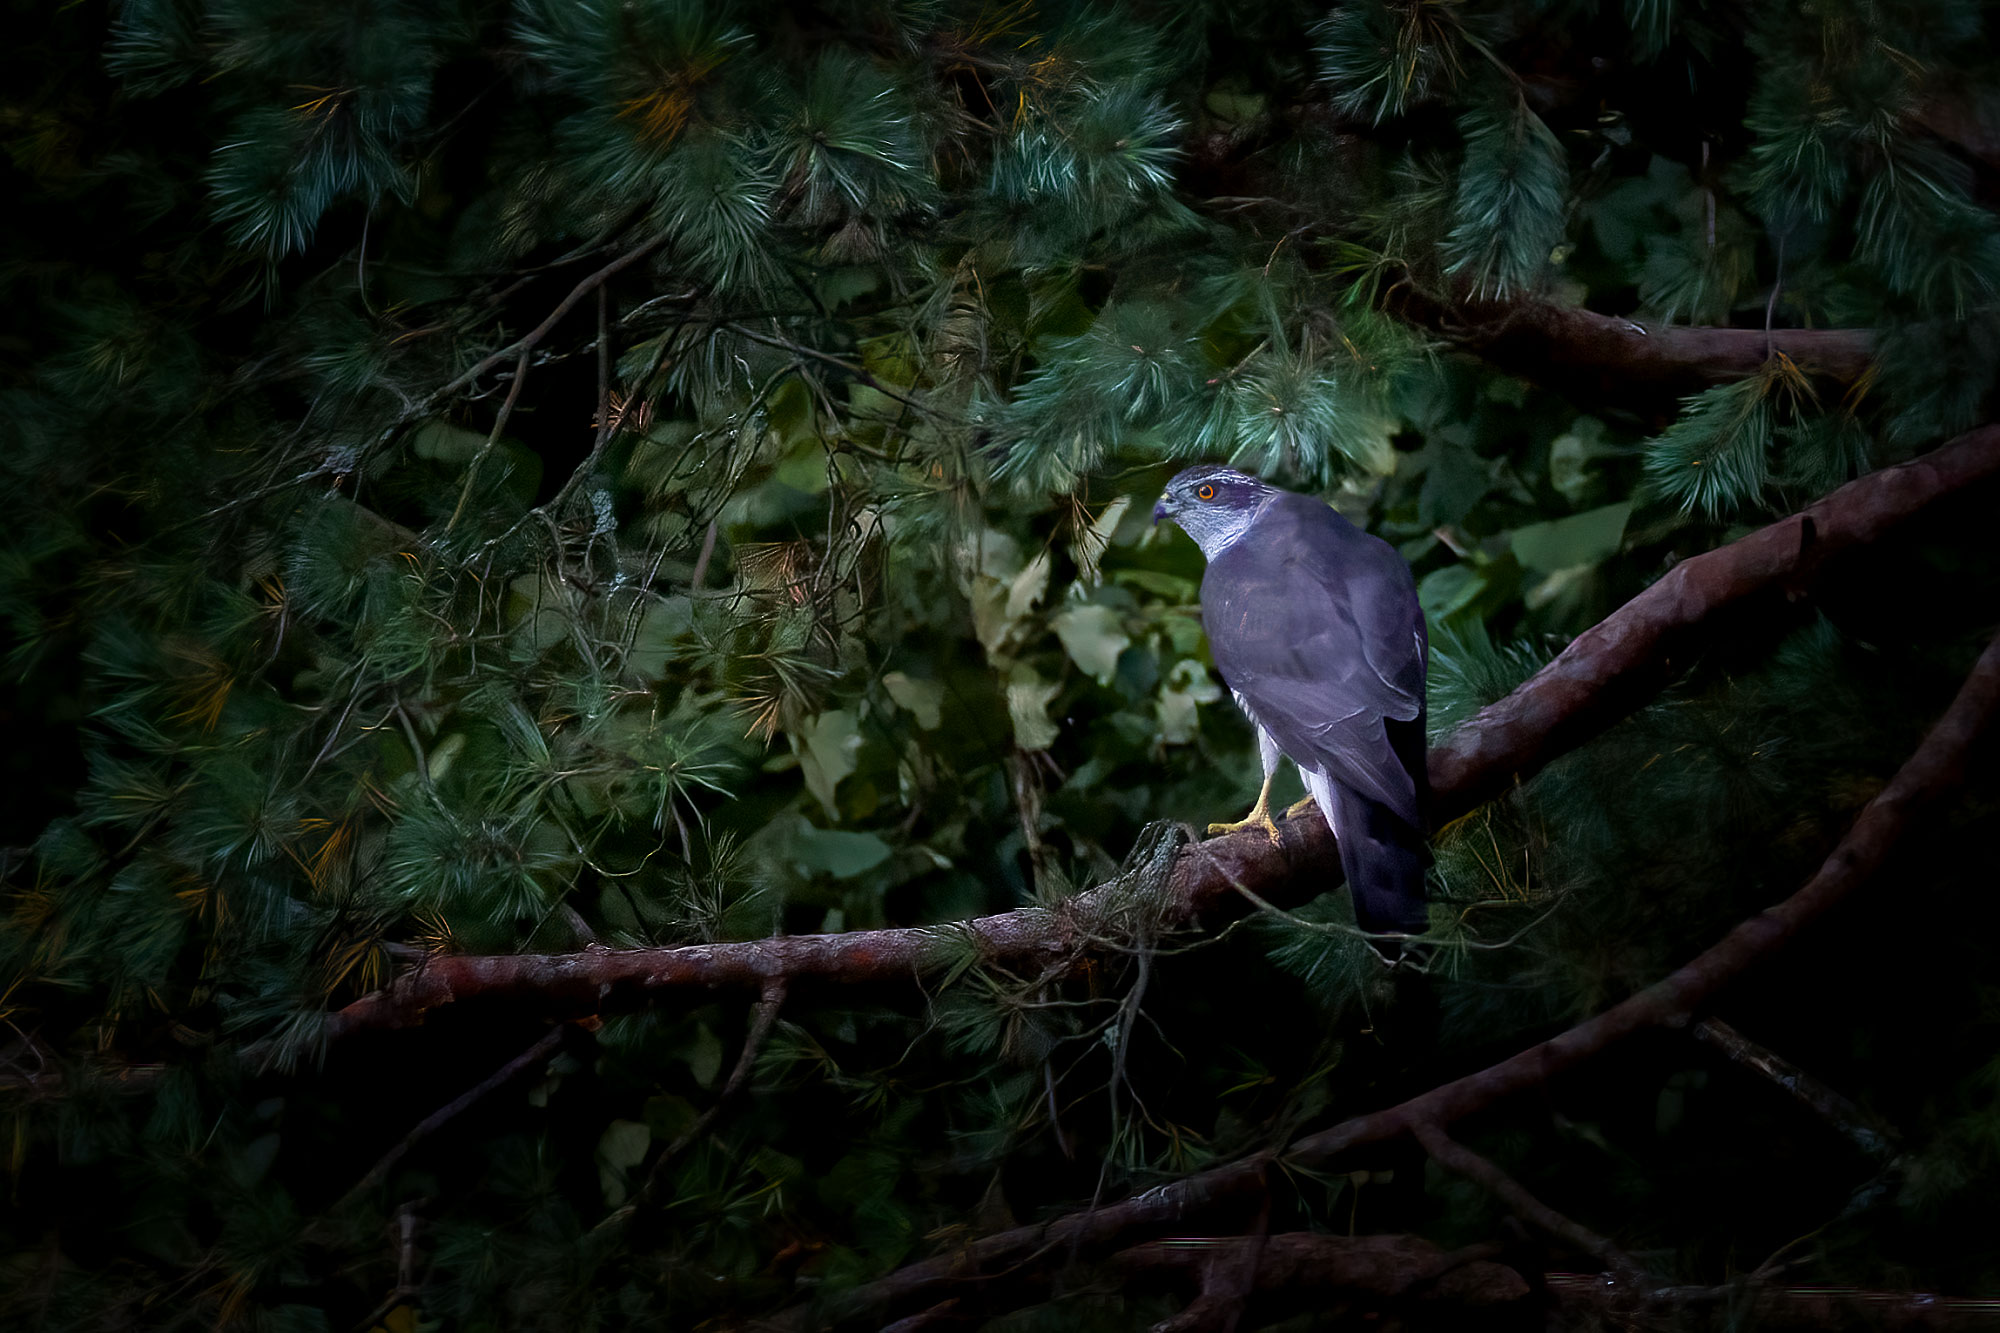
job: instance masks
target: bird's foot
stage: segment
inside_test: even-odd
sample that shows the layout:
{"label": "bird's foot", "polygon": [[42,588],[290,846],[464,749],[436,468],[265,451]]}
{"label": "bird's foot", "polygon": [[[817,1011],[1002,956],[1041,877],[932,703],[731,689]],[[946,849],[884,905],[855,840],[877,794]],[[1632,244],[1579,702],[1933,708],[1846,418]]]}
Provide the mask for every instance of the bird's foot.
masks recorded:
{"label": "bird's foot", "polygon": [[1316,801],[1310,796],[1306,796],[1288,807],[1283,814],[1287,820],[1299,817],[1309,811],[1316,811],[1318,807]]}
{"label": "bird's foot", "polygon": [[1207,831],[1212,836],[1234,833],[1249,828],[1259,828],[1263,830],[1271,843],[1275,846],[1280,840],[1279,826],[1271,819],[1267,801],[1260,800],[1256,807],[1241,821],[1209,824]]}

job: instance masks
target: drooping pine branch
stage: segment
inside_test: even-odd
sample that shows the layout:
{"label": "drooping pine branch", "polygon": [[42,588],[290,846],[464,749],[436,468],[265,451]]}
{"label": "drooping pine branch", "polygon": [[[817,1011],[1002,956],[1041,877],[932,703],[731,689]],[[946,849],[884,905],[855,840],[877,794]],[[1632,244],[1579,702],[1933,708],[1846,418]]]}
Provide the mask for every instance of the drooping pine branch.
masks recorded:
{"label": "drooping pine branch", "polygon": [[[1516,692],[1481,711],[1431,752],[1430,769],[1440,822],[1469,811],[1593,736],[1652,697],[1723,616],[1763,597],[1798,593],[1837,555],[1865,547],[1948,496],[2000,473],[2000,426],[1987,426],[1902,465],[1854,481],[1806,510],[1676,566],[1667,576],[1581,636]],[[971,952],[984,962],[1047,965],[1086,953],[1131,890],[1123,883],[1084,893],[1054,908],[1023,909],[938,928],[906,928],[640,950],[590,950],[573,955],[440,956],[329,1017],[324,1034],[329,1042],[359,1030],[415,1024],[432,1007],[478,997],[534,998],[555,1014],[636,1006],[653,993],[677,989],[756,988],[777,977],[851,983],[910,979],[950,968]],[[1211,840],[1179,854],[1157,908],[1169,927],[1208,922],[1245,911],[1243,889],[1277,905],[1297,904],[1337,882],[1338,852],[1323,819],[1287,820],[1275,846],[1255,831]]]}

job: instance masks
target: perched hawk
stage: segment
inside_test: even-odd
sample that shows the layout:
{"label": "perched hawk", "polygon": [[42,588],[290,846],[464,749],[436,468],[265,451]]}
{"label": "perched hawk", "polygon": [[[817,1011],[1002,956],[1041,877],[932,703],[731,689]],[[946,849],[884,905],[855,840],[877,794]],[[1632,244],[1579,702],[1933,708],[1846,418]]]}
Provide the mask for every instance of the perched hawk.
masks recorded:
{"label": "perched hawk", "polygon": [[1424,879],[1429,857],[1424,833],[1429,796],[1425,734],[1427,634],[1410,569],[1391,546],[1359,530],[1317,499],[1281,490],[1233,469],[1204,465],[1174,476],[1154,511],[1154,522],[1170,517],[1199,544],[1209,562],[1201,586],[1202,616],[1215,665],[1258,734],[1265,779],[1255,808],[1241,823],[1211,826],[1211,833],[1258,825],[1277,837],[1267,802],[1280,755],[1292,760],[1336,837],[1359,926],[1371,932],[1421,932],[1426,926]]}

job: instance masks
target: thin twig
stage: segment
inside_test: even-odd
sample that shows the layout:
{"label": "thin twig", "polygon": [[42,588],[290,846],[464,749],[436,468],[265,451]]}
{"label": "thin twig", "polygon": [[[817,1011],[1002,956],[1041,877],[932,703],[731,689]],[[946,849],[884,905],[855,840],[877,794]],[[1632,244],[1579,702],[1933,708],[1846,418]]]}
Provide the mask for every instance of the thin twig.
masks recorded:
{"label": "thin twig", "polygon": [[1776,305],[1783,287],[1786,240],[1786,234],[1781,232],[1777,239],[1776,268],[1772,289],[1767,300],[1764,325],[1766,360],[1774,354],[1775,348],[1772,324]]}
{"label": "thin twig", "polygon": [[445,529],[447,534],[456,526],[475,488],[475,483],[481,467],[499,440],[512,414],[525,380],[529,362],[529,350],[523,349],[518,356],[509,390],[485,442],[467,467],[459,498]]}
{"label": "thin twig", "polygon": [[528,1048],[480,1083],[420,1122],[380,1159],[341,1199],[332,1211],[337,1213],[382,1182],[398,1162],[417,1144],[481,1100],[529,1068],[539,1064],[553,1054],[564,1038],[567,1026],[558,1024]]}
{"label": "thin twig", "polygon": [[1626,1280],[1643,1279],[1644,1269],[1608,1239],[1545,1204],[1493,1162],[1455,1140],[1433,1121],[1419,1120],[1410,1126],[1412,1136],[1439,1165],[1467,1178],[1491,1193],[1522,1219],[1578,1251],[1605,1264],[1607,1268]]}
{"label": "thin twig", "polygon": [[425,787],[433,786],[433,779],[427,754],[416,733],[414,724],[402,702],[398,699],[392,706],[392,710],[398,719],[407,743],[411,751],[416,773]]}
{"label": "thin twig", "polygon": [[1721,1019],[1709,1017],[1692,1024],[1692,1036],[1723,1053],[1730,1061],[1759,1075],[1803,1104],[1870,1158],[1886,1164],[1898,1155],[1895,1132],[1848,1098],[1769,1049],[1750,1040]]}
{"label": "thin twig", "polygon": [[618,273],[658,249],[666,239],[663,234],[639,244],[608,264],[581,279],[542,322],[514,342],[495,351],[430,396],[428,401],[439,401],[467,387],[508,358],[532,351],[581,300]]}
{"label": "thin twig", "polygon": [[601,288],[598,293],[598,404],[597,427],[591,449],[584,460],[574,469],[555,495],[538,509],[550,513],[559,513],[582,480],[595,468],[614,432],[610,403],[610,372],[609,347],[606,329],[607,317],[607,302],[605,293]]}
{"label": "thin twig", "polygon": [[715,551],[718,533],[718,521],[712,517],[707,524],[703,541],[697,560],[689,580],[689,589],[691,594],[697,593],[701,590],[709,564]]}
{"label": "thin twig", "polygon": [[709,1131],[739,1092],[746,1086],[786,998],[787,986],[782,976],[768,979],[752,1012],[751,1023],[736,1064],[717,1097],[695,1122],[661,1150],[650,1168],[644,1184],[628,1202],[610,1214],[593,1229],[593,1234],[619,1228],[656,1197],[666,1178],[665,1171],[670,1162]]}

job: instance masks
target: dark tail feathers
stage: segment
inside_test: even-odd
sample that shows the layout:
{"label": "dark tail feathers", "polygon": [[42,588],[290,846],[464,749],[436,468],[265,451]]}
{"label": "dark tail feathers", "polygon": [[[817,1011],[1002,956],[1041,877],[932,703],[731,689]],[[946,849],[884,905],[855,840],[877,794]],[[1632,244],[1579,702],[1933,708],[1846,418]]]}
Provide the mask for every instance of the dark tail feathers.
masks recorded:
{"label": "dark tail feathers", "polygon": [[1424,836],[1387,807],[1336,783],[1333,787],[1335,803],[1334,821],[1342,864],[1351,891],[1357,925],[1370,933],[1393,932],[1419,934],[1427,927],[1425,872],[1432,859]]}

